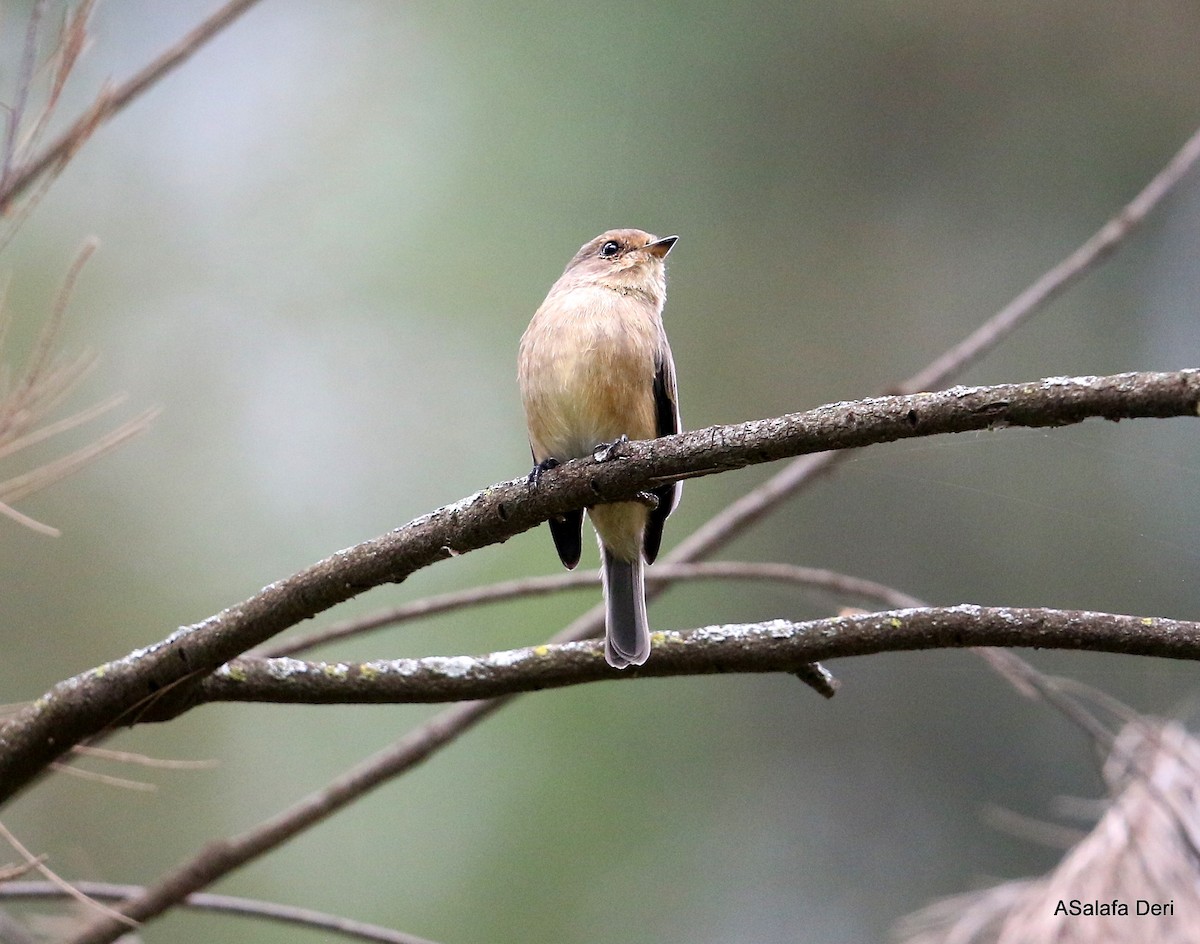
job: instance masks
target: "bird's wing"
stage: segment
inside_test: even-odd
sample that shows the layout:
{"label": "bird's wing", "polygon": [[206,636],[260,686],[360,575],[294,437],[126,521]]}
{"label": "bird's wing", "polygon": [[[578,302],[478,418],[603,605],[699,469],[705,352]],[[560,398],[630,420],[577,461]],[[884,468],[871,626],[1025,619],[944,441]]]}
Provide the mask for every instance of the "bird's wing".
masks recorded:
{"label": "bird's wing", "polygon": [[[653,388],[656,413],[657,437],[673,435],[681,431],[681,426],[673,358],[664,336],[661,357],[657,365]],[[658,499],[658,506],[650,511],[643,542],[643,553],[647,563],[652,563],[657,556],[661,543],[663,528],[666,520],[678,504],[681,491],[681,483],[676,482],[661,486],[653,490]]]}

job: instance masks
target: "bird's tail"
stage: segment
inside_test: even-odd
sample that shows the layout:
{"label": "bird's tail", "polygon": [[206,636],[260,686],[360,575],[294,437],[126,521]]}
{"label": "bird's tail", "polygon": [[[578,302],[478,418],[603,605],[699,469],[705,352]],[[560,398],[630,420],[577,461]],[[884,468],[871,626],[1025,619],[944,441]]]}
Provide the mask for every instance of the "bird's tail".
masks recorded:
{"label": "bird's tail", "polygon": [[606,627],[605,658],[610,665],[618,669],[644,664],[650,653],[651,642],[646,613],[643,564],[640,554],[633,562],[617,559],[607,547],[602,546],[602,569],[606,610]]}

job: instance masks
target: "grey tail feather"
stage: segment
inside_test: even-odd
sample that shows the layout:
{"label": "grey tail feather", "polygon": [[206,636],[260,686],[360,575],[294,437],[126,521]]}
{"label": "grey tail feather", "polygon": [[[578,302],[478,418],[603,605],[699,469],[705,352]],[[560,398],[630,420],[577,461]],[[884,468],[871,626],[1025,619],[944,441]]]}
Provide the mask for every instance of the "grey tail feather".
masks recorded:
{"label": "grey tail feather", "polygon": [[610,665],[619,669],[643,664],[649,656],[651,647],[650,634],[646,615],[643,563],[640,557],[633,562],[616,559],[608,549],[602,547],[604,593],[606,608],[606,625],[605,658]]}

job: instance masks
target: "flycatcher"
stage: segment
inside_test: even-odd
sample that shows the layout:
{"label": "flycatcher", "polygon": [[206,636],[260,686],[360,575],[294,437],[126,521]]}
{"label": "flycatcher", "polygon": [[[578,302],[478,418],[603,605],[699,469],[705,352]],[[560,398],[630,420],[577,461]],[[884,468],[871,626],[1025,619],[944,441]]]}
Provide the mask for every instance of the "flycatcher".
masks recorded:
{"label": "flycatcher", "polygon": [[[637,229],[618,229],[598,235],[578,251],[535,314],[519,344],[518,376],[535,468],[531,478],[563,461],[602,453],[605,448],[624,439],[651,439],[680,432],[675,370],[662,319],[666,285],[665,259],[678,237],[657,238]],[[643,565],[653,562],[659,550],[665,520],[678,503],[681,485],[673,483],[655,488],[656,508],[633,502],[599,505],[588,510],[600,542],[606,614],[606,661],[617,668],[643,664],[650,654],[650,635],[646,616]],[[574,568],[580,560],[583,509],[548,521],[560,559],[567,568]]]}

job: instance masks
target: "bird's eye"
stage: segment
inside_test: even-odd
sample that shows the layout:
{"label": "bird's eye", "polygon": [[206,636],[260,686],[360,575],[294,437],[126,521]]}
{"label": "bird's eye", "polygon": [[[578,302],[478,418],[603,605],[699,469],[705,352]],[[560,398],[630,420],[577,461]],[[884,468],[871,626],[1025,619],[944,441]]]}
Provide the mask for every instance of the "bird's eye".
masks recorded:
{"label": "bird's eye", "polygon": [[601,246],[600,255],[603,258],[611,258],[617,255],[620,250],[620,244],[611,240],[606,242]]}

